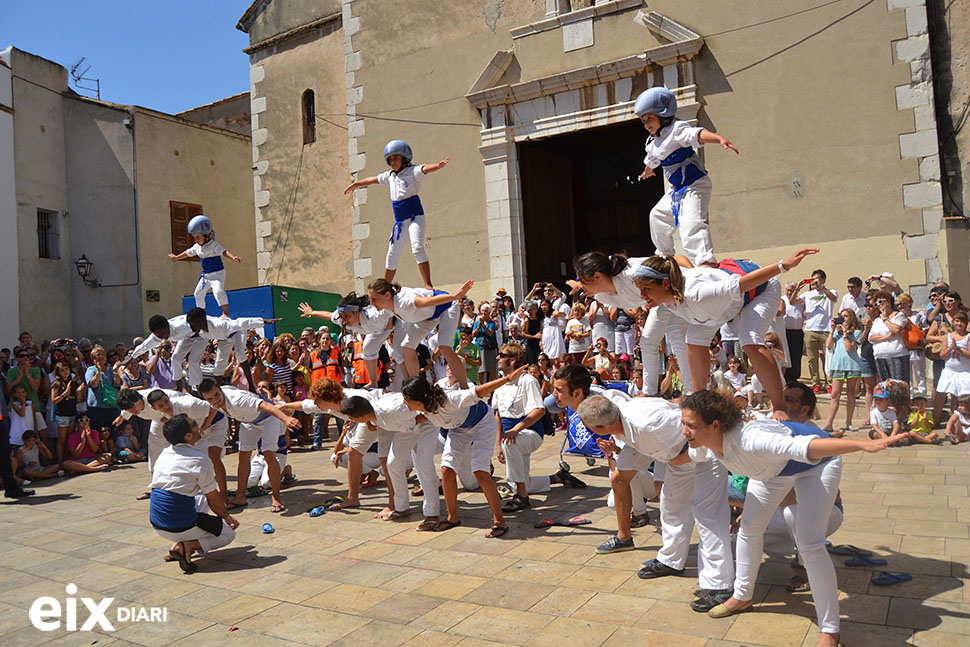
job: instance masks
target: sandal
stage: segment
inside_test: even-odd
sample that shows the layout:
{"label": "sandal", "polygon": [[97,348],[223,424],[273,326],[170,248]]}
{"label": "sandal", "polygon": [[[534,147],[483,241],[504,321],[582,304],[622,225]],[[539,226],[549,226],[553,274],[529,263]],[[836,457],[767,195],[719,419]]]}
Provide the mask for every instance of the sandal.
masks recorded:
{"label": "sandal", "polygon": [[181,549],[182,553],[172,548],[169,552],[169,556],[179,563],[181,570],[186,574],[194,573],[198,567],[195,563],[190,562],[186,554],[186,550],[184,542],[179,542],[178,545]]}
{"label": "sandal", "polygon": [[561,468],[557,474],[563,486],[578,488],[583,488],[587,487],[586,483],[577,478]]}
{"label": "sandal", "polygon": [[136,500],[145,500],[150,499],[151,494],[149,493],[151,492],[144,492],[136,496]]}
{"label": "sandal", "polygon": [[437,517],[431,517],[429,518],[425,518],[423,522],[415,529],[419,532],[431,532],[436,531],[441,519]]}
{"label": "sandal", "polygon": [[280,513],[286,510],[287,509],[285,505],[281,503],[279,504],[273,504],[271,508],[271,513]]}
{"label": "sandal", "polygon": [[383,520],[395,520],[408,518],[411,514],[411,510],[405,511],[398,511],[394,510],[389,513]]}
{"label": "sandal", "polygon": [[509,530],[509,525],[499,525],[495,524],[497,525],[493,525],[489,532],[484,536],[487,538],[499,538],[505,535]]}
{"label": "sandal", "polygon": [[810,590],[809,580],[805,571],[796,571],[792,576],[785,588],[789,592],[802,592]]}
{"label": "sandal", "polygon": [[643,515],[633,515],[631,518],[631,528],[640,528],[649,525],[649,514],[647,513]]}
{"label": "sandal", "polygon": [[502,510],[505,512],[516,512],[532,507],[528,497],[524,497],[516,493],[509,502],[502,506]]}
{"label": "sandal", "polygon": [[230,502],[226,507],[227,511],[232,511],[244,508],[248,506],[248,502],[238,503],[240,502]]}
{"label": "sandal", "polygon": [[461,525],[461,520],[455,521],[454,522],[446,519],[439,522],[434,529],[435,532],[441,532],[449,530]]}
{"label": "sandal", "polygon": [[873,578],[871,582],[875,585],[884,586],[901,583],[912,580],[912,575],[905,573],[880,572],[878,577]]}

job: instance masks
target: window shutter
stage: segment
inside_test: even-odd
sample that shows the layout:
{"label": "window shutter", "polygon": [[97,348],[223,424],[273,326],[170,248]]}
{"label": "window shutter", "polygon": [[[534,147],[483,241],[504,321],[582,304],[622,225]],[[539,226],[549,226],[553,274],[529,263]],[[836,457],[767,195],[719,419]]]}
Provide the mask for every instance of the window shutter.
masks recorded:
{"label": "window shutter", "polygon": [[172,245],[172,253],[177,255],[193,245],[194,241],[187,231],[187,226],[192,217],[203,213],[201,205],[170,201],[170,214]]}

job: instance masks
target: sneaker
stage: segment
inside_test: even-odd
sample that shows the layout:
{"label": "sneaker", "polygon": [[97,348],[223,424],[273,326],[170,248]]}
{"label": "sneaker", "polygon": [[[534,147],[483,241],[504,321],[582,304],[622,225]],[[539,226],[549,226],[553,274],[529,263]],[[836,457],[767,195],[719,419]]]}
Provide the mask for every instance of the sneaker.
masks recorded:
{"label": "sneaker", "polygon": [[690,605],[691,609],[697,612],[705,613],[717,606],[727,601],[733,595],[733,590],[727,589],[725,590],[715,590],[707,592],[707,594],[691,602]]}
{"label": "sneaker", "polygon": [[319,451],[323,449],[322,444],[319,444],[315,443],[310,447],[311,451]]}
{"label": "sneaker", "polygon": [[685,569],[675,569],[664,564],[655,559],[644,563],[642,568],[637,573],[638,577],[642,579],[650,579],[673,575],[682,575]]}
{"label": "sneaker", "polygon": [[56,474],[58,476],[56,477],[61,477],[65,476],[65,471],[63,470],[58,470]]}
{"label": "sneaker", "polygon": [[635,549],[634,541],[632,538],[626,541],[619,540],[617,536],[614,535],[605,543],[597,547],[595,552],[598,554],[606,554],[627,551]]}
{"label": "sneaker", "polygon": [[830,386],[826,388],[826,393],[830,395],[831,395],[832,391],[832,387]]}
{"label": "sneaker", "polygon": [[945,435],[945,439],[952,444],[957,444],[957,440],[953,434],[948,433],[946,434]]}
{"label": "sneaker", "polygon": [[25,489],[19,486],[17,489],[10,491],[5,491],[5,498],[21,498],[33,495],[35,494],[35,491],[31,489]]}
{"label": "sneaker", "polygon": [[815,393],[820,393],[822,389],[823,388],[819,385],[817,384],[812,387],[812,391]]}
{"label": "sneaker", "polygon": [[27,486],[31,485],[32,481],[29,479],[24,479],[21,484],[21,486]]}

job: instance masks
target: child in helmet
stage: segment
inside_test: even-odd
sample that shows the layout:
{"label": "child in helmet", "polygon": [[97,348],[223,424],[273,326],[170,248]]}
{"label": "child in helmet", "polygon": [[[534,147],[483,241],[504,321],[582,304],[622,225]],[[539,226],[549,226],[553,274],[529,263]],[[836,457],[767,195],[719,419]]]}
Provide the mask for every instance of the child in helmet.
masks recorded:
{"label": "child in helmet", "polygon": [[654,169],[663,166],[665,178],[672,188],[652,209],[650,215],[650,232],[657,254],[669,256],[674,254],[674,231],[679,229],[682,245],[692,264],[717,267],[709,228],[708,213],[712,184],[703,163],[693,148],[706,143],[715,143],[738,154],[738,149],[725,137],[676,119],[677,103],[673,93],[664,87],[653,87],[641,93],[635,101],[634,111],[650,134],[645,145],[645,168],[639,179],[644,180],[654,176]]}
{"label": "child in helmet", "polygon": [[238,263],[242,261],[241,257],[234,255],[215,241],[215,233],[210,220],[200,213],[189,221],[187,229],[195,241],[195,244],[178,255],[168,254],[171,260],[182,260],[194,256],[199,257],[202,267],[202,271],[194,293],[196,306],[205,309],[205,295],[211,287],[215,300],[222,309],[223,317],[228,318],[228,298],[224,289],[225,273],[222,256]]}
{"label": "child in helmet", "polygon": [[354,182],[345,189],[344,195],[355,189],[377,183],[389,186],[395,222],[389,241],[384,277],[389,283],[394,278],[401,249],[401,235],[405,228],[410,239],[411,249],[427,289],[433,289],[430,272],[430,263],[424,248],[425,228],[425,218],[423,209],[418,193],[421,181],[426,174],[439,170],[450,162],[450,158],[446,158],[434,164],[412,165],[412,149],[406,142],[399,140],[392,140],[384,147],[384,158],[390,169],[379,175],[362,179]]}

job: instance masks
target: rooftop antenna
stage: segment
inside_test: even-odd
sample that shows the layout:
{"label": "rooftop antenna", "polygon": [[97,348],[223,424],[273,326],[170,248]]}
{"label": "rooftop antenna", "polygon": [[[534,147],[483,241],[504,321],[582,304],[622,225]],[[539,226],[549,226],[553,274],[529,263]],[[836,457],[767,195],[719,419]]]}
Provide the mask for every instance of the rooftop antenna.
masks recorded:
{"label": "rooftop antenna", "polygon": [[[86,60],[86,57],[81,57],[70,69],[70,74],[74,82],[75,87],[79,89],[95,93],[97,99],[100,100],[100,80],[95,78],[89,78],[85,76],[92,66],[88,65],[81,71],[79,71]],[[84,86],[83,82],[89,84]],[[90,84],[94,84],[92,88]]]}

